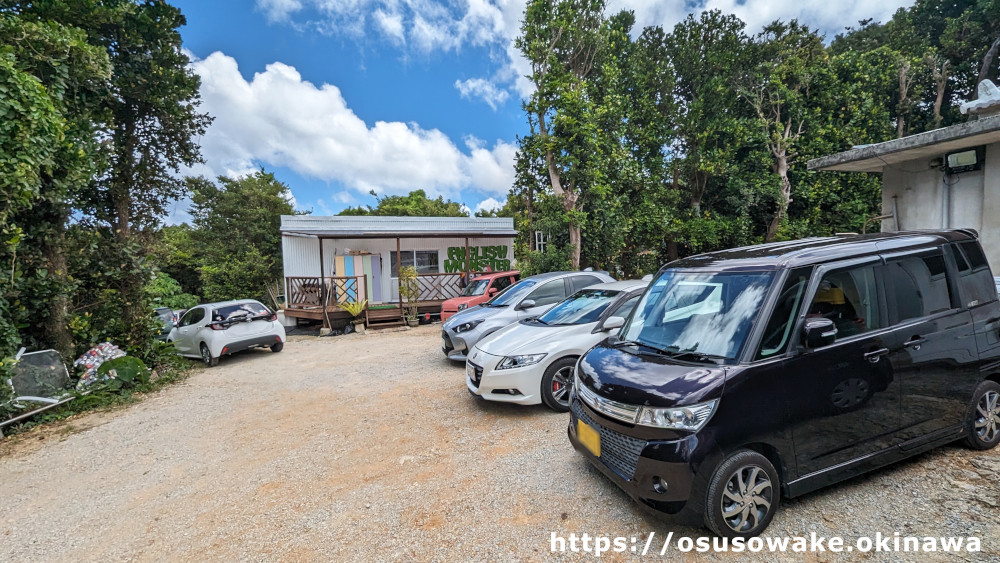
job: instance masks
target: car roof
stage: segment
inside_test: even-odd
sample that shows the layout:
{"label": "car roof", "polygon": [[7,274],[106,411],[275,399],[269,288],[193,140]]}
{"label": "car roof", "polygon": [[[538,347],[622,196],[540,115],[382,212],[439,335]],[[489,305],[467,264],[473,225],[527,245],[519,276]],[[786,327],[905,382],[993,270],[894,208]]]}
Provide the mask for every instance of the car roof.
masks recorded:
{"label": "car roof", "polygon": [[519,274],[519,270],[508,270],[506,271],[493,272],[485,273],[481,274],[475,277],[472,281],[485,280],[503,276],[507,276]]}
{"label": "car roof", "polygon": [[697,255],[668,263],[669,268],[726,270],[733,271],[772,270],[781,268],[811,265],[844,258],[857,257],[888,251],[896,251],[938,245],[948,242],[962,242],[978,239],[978,234],[970,229],[908,231],[889,233],[877,233],[862,235],[840,235],[829,237],[817,237],[735,248]]}
{"label": "car roof", "polygon": [[233,300],[217,302],[200,304],[201,307],[216,308],[247,303],[260,303],[260,301],[253,299],[241,299],[237,300]]}
{"label": "car roof", "polygon": [[595,275],[598,277],[602,275],[610,277],[608,273],[601,271],[556,271],[554,272],[550,272],[538,274],[522,279],[522,280],[543,280],[572,275]]}
{"label": "car roof", "polygon": [[649,285],[650,281],[636,280],[623,280],[621,281],[610,282],[591,285],[581,289],[594,290],[607,290],[625,292],[645,287]]}

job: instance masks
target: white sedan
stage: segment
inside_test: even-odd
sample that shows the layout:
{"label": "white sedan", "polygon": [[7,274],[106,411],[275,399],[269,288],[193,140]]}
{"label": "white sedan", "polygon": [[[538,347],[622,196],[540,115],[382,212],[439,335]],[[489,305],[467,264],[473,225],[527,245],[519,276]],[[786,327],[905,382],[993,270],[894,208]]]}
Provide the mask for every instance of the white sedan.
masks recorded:
{"label": "white sedan", "polygon": [[536,319],[522,320],[497,331],[477,343],[468,357],[466,365],[466,384],[471,393],[488,400],[527,405],[544,403],[553,410],[564,412],[568,410],[568,397],[576,362],[581,355],[622,326],[624,320],[631,312],[650,281],[630,280],[592,285],[575,293]]}
{"label": "white sedan", "polygon": [[257,347],[268,347],[273,352],[281,352],[286,337],[284,328],[270,309],[255,300],[237,300],[199,305],[186,311],[168,337],[168,342],[173,342],[178,353],[182,356],[201,359],[207,366],[216,366],[221,356]]}

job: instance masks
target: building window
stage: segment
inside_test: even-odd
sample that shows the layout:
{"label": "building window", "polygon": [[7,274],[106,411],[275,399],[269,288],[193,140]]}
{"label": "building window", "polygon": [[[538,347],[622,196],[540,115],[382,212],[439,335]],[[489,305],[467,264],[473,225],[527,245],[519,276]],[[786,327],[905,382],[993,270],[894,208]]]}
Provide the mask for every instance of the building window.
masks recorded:
{"label": "building window", "polygon": [[540,231],[535,231],[535,249],[536,251],[544,253],[548,238],[544,232]]}
{"label": "building window", "polygon": [[[420,251],[401,251],[400,256],[403,266],[415,266],[418,274],[439,273],[439,255],[437,250],[432,250],[426,251],[422,250]],[[390,251],[391,273],[391,277],[398,278],[398,272],[397,255],[395,251]]]}

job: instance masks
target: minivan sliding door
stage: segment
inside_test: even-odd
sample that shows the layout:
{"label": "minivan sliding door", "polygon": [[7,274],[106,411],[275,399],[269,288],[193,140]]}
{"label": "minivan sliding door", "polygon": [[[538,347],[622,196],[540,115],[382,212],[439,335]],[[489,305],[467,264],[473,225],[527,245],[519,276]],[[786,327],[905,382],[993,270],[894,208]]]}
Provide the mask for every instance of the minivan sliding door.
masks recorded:
{"label": "minivan sliding door", "polygon": [[967,414],[969,401],[979,380],[977,365],[978,357],[971,313],[961,306],[953,284],[949,283],[945,255],[939,248],[885,256],[885,286],[890,319],[894,329],[887,343],[890,353],[888,358],[901,385],[901,442],[917,445],[923,440],[936,438],[932,433],[959,429]]}

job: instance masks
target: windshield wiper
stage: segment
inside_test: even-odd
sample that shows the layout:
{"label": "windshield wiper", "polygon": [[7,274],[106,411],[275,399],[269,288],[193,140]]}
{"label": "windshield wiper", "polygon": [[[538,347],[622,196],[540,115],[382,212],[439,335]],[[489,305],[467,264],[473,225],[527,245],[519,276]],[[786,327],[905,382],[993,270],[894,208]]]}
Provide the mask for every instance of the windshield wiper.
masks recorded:
{"label": "windshield wiper", "polygon": [[705,359],[721,361],[731,360],[731,357],[697,351],[698,343],[693,346],[682,350],[675,346],[668,347],[668,349],[664,351],[673,359],[680,359],[685,358],[697,360],[705,360]]}
{"label": "windshield wiper", "polygon": [[542,324],[542,325],[546,325],[550,324],[543,320],[539,317],[534,317],[530,319],[530,320],[534,322]]}

